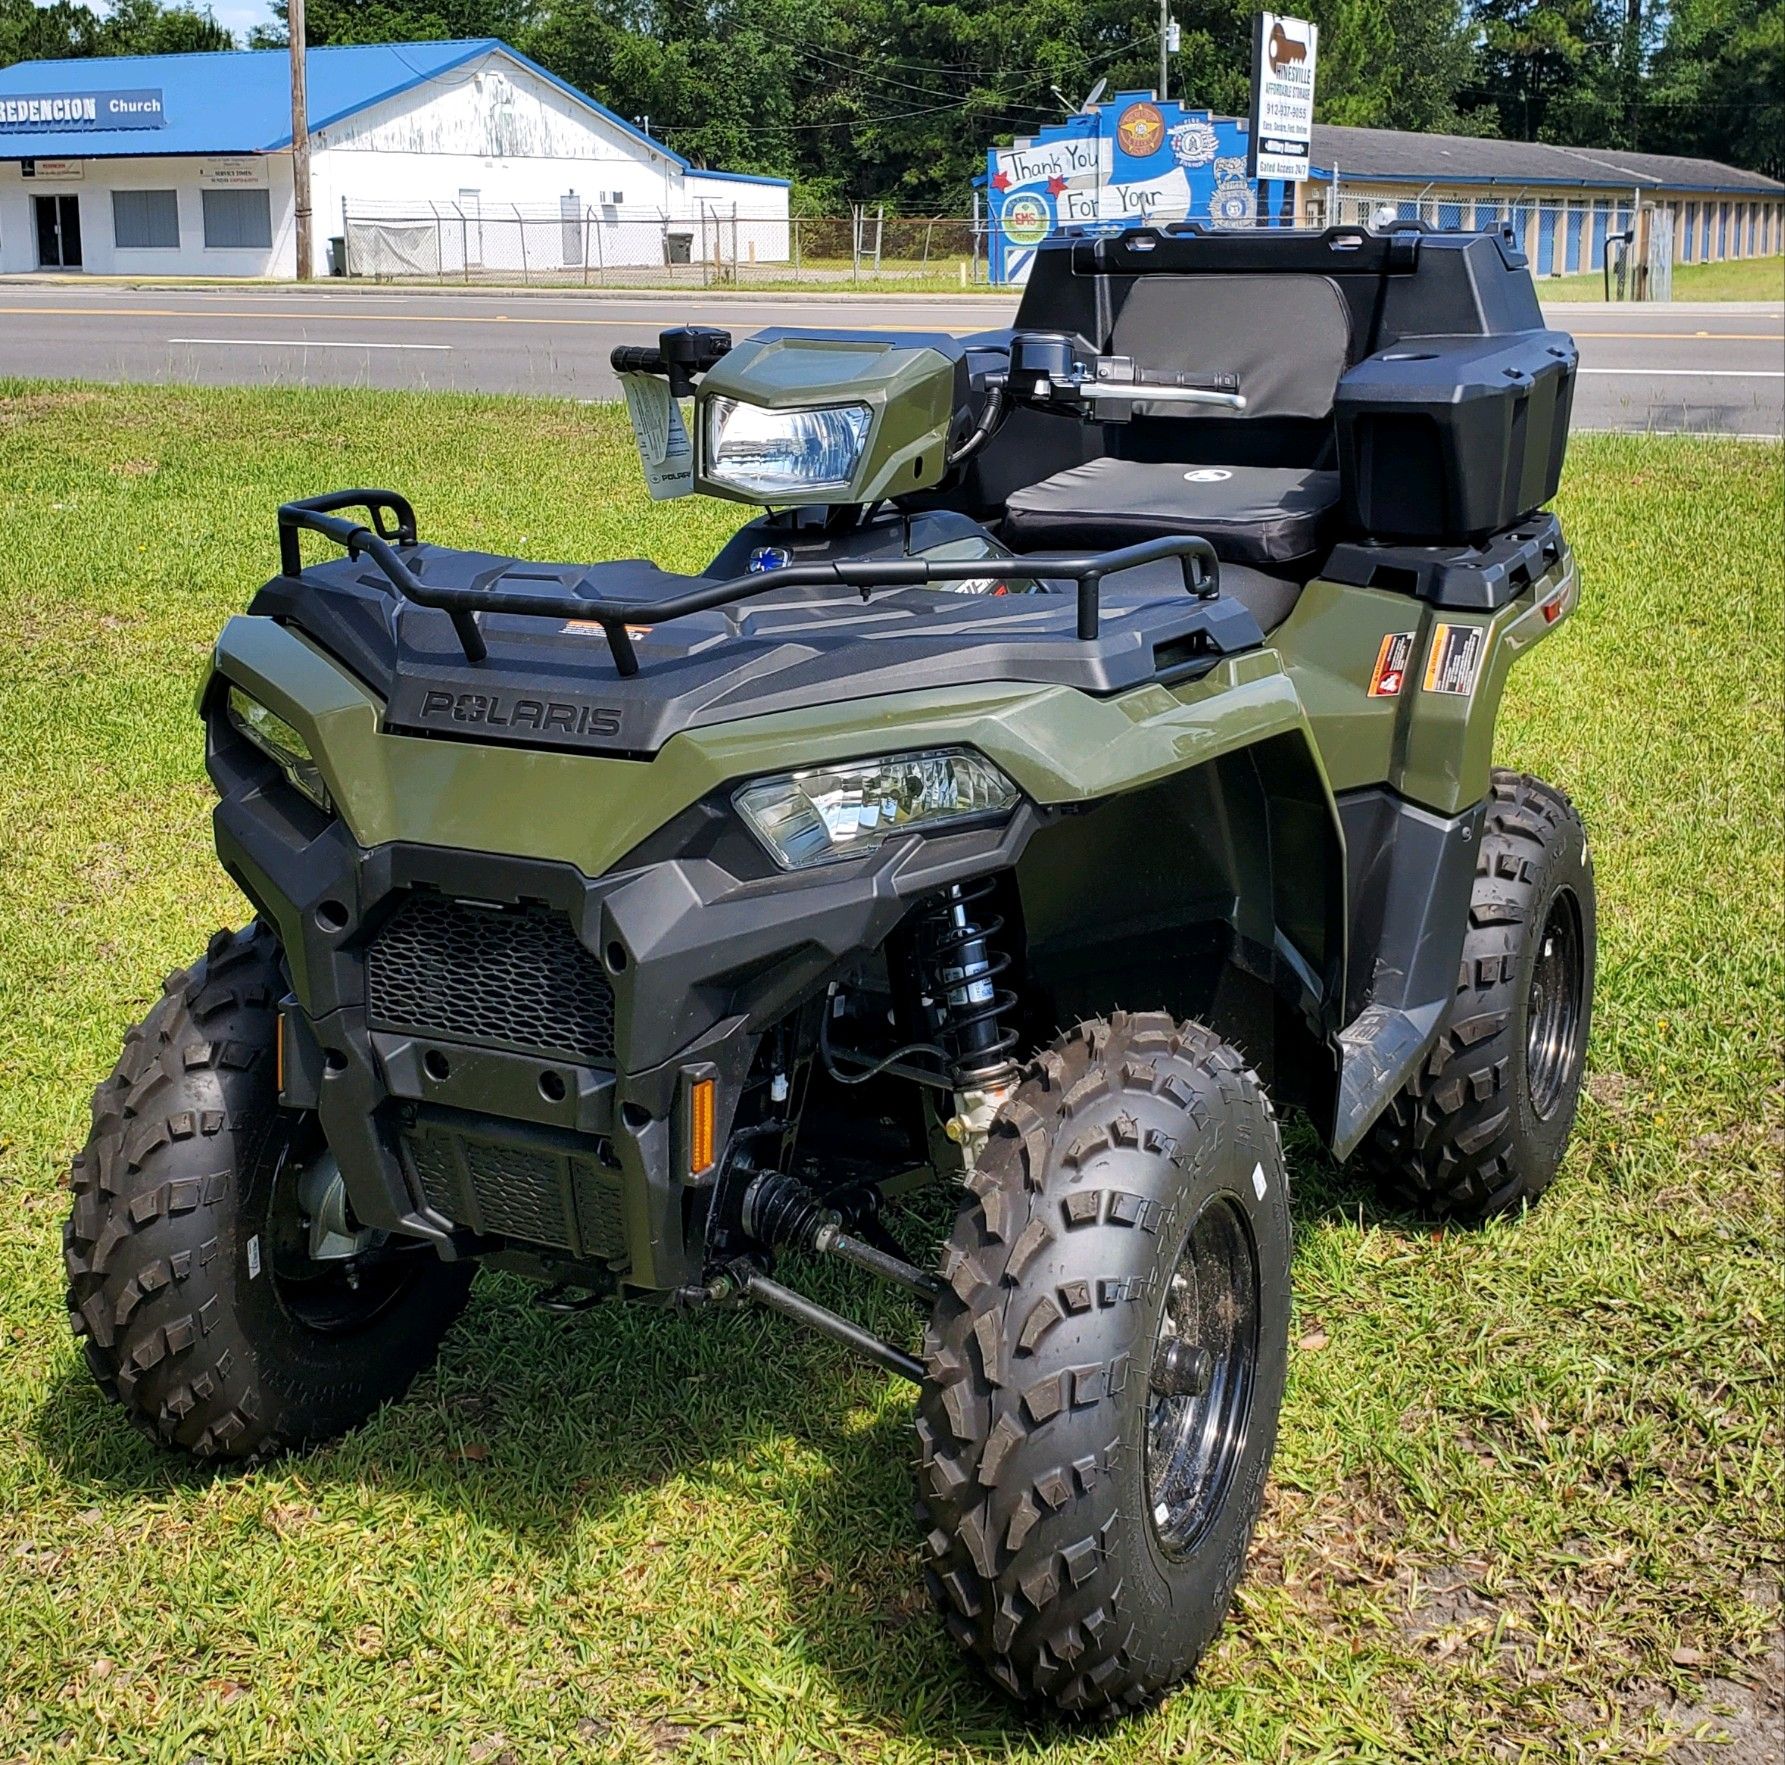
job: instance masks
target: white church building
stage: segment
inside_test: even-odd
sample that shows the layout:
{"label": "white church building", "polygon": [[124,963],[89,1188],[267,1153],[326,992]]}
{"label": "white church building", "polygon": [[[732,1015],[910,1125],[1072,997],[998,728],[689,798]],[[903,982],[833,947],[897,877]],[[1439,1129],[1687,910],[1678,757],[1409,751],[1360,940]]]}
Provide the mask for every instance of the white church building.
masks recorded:
{"label": "white church building", "polygon": [[[313,48],[307,58],[315,275],[462,275],[467,280],[543,274],[595,282],[611,267],[681,262],[784,261],[788,254],[787,181],[701,168],[499,41],[477,40]],[[290,278],[296,270],[288,56],[280,50],[20,63],[0,71],[0,272],[79,271],[102,274]]]}

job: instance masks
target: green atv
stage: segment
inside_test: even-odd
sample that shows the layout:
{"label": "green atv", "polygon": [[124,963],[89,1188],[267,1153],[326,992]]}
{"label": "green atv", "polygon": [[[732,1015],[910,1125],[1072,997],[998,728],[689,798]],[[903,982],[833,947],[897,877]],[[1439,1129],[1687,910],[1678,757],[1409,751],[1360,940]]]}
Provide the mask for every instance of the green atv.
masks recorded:
{"label": "green atv", "polygon": [[[534,1277],[563,1311],[606,1299],[776,1311],[915,1383],[926,1576],[951,1632],[1009,1694],[1078,1713],[1137,1706],[1191,1670],[1225,1615],[1261,1505],[1289,1352],[1291,1218],[1275,1108],[1293,1103],[1331,1148],[1428,1213],[1473,1221],[1533,1203],[1555,1175],[1577,1108],[1594,978],[1595,888],[1583,826],[1559,790],[1491,766],[1494,720],[1511,663],[1572,611],[1577,570],[1553,516],[1577,358],[1569,338],[1544,328],[1526,265],[1509,234],[1218,233],[1184,224],[1042,247],[1013,328],[974,336],[668,330],[655,348],[615,351],[654,495],[692,490],[763,506],[696,578],[635,561],[564,567],[426,545],[402,495],[358,489],[281,509],[282,570],[222,632],[201,698],[219,858],[257,913],[169,983],[96,1096],[65,1243],[73,1324],[102,1388],[158,1440],[202,1457],[258,1458],[354,1428],[428,1364],[481,1262]],[[784,1253],[847,1262],[909,1292],[929,1313],[919,1354],[789,1286]],[[920,1256],[898,1198],[927,1182],[960,1188],[940,1261]],[[305,563],[305,532],[346,553]]]}

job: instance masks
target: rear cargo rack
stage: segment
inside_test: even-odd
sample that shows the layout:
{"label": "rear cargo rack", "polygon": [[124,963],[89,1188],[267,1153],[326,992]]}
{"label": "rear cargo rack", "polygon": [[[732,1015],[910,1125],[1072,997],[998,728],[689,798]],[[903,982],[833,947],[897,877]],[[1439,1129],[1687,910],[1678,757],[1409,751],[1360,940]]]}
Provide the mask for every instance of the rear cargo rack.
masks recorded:
{"label": "rear cargo rack", "polygon": [[[1046,559],[1025,567],[1022,558],[937,559],[913,558],[797,564],[712,582],[654,601],[540,594],[489,587],[439,587],[423,581],[403,554],[419,545],[414,510],[408,499],[390,490],[354,489],[286,503],[278,511],[282,575],[295,581],[302,576],[299,531],[316,532],[337,544],[352,558],[369,557],[401,598],[447,613],[468,662],[482,662],[488,653],[476,616],[491,613],[562,619],[573,616],[600,625],[621,676],[637,675],[639,665],[628,626],[658,624],[789,587],[842,587],[858,589],[865,599],[875,591],[981,579],[989,574],[1026,581],[1069,580],[1077,585],[1077,638],[1088,641],[1099,637],[1101,584],[1109,575],[1170,559],[1178,559],[1186,592],[1206,600],[1219,594],[1219,566],[1212,545],[1198,536],[1167,536],[1084,556]],[[340,515],[339,510],[366,510],[371,525]]]}

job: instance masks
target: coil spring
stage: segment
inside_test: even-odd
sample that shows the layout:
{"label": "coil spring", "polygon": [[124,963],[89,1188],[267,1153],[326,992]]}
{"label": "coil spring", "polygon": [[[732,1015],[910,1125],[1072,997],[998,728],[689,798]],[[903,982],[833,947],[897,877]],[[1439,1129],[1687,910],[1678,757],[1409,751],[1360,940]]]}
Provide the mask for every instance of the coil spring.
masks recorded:
{"label": "coil spring", "polygon": [[993,910],[976,919],[973,908],[993,893],[996,883],[989,877],[951,886],[939,895],[925,918],[919,948],[925,982],[936,1012],[939,1037],[951,1055],[957,1086],[982,1085],[1015,1069],[1011,1056],[1020,1038],[1003,1020],[1018,1005],[1015,993],[997,985],[997,978],[1011,968],[1011,958],[992,944],[1006,922]]}

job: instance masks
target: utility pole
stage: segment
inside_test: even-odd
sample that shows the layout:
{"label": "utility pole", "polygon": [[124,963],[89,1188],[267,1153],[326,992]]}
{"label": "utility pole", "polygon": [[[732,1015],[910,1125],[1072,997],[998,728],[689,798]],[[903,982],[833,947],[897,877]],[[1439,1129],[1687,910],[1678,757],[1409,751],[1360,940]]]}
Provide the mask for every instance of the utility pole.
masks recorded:
{"label": "utility pole", "polygon": [[1168,98],[1168,77],[1169,67],[1168,42],[1171,26],[1170,5],[1172,0],[1160,0],[1159,19],[1159,62],[1158,101],[1163,104]]}
{"label": "utility pole", "polygon": [[312,280],[312,218],[307,97],[304,0],[288,0],[288,29],[290,61],[292,154],[295,228],[296,274],[298,280]]}

